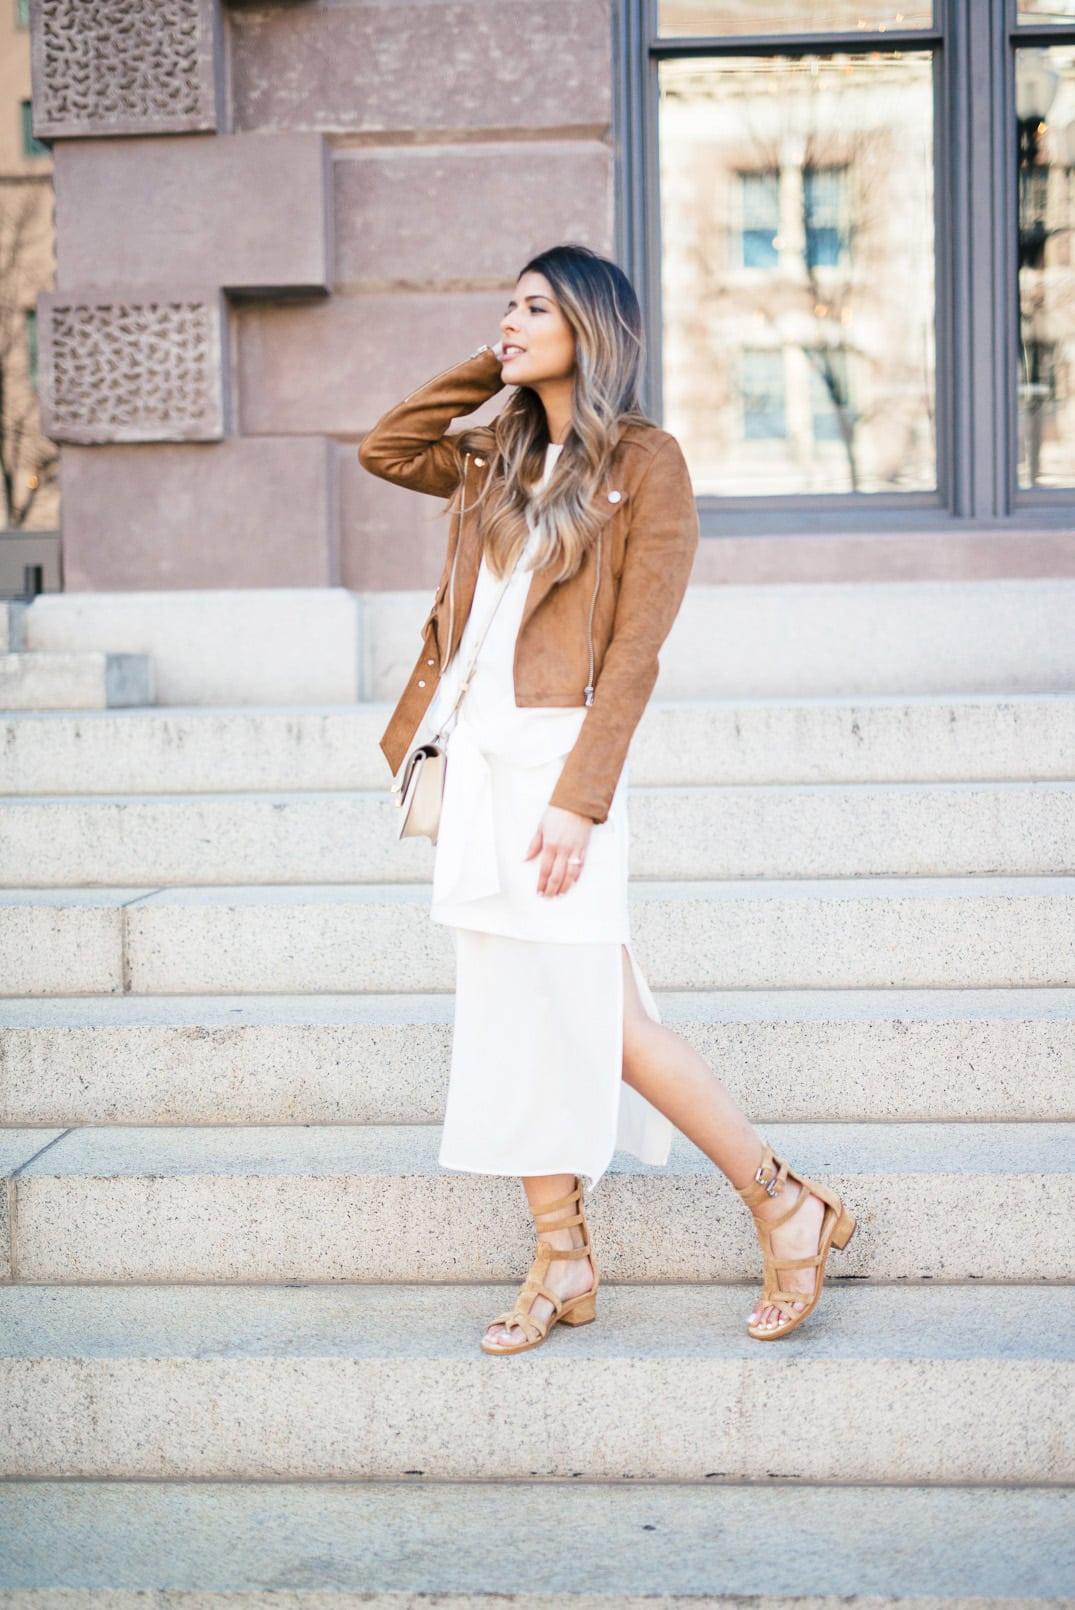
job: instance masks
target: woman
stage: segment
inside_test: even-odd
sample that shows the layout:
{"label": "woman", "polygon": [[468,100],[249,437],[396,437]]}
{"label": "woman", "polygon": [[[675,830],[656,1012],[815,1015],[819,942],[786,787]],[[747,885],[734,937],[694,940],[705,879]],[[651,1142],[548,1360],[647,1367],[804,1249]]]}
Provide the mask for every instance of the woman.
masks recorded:
{"label": "woman", "polygon": [[[517,1353],[542,1344],[554,1324],[593,1320],[598,1279],[582,1204],[619,1146],[646,1162],[666,1164],[674,1124],[720,1167],[753,1211],[764,1258],[764,1289],[747,1322],[752,1337],[775,1340],[801,1324],[818,1301],[829,1247],[846,1245],[855,1222],[833,1193],[779,1163],[702,1059],[664,1025],[630,947],[626,750],[656,680],[659,650],[679,609],[699,537],[689,473],[677,441],[645,418],[638,403],[643,328],[635,292],[616,265],[583,247],[564,244],[527,262],[500,322],[501,339],[437,376],[383,416],[358,449],[363,467],[400,485],[452,498],[453,533],[417,664],[380,742],[394,772],[412,746],[447,726],[447,771],[434,870],[432,918],[453,928],[458,969],[452,1059],[439,1162],[450,1169],[521,1176],[539,1237],[535,1261],[512,1310],[491,1321],[480,1343],[486,1353]],[[517,388],[492,425],[448,434],[451,421],[472,412],[507,383]]]}

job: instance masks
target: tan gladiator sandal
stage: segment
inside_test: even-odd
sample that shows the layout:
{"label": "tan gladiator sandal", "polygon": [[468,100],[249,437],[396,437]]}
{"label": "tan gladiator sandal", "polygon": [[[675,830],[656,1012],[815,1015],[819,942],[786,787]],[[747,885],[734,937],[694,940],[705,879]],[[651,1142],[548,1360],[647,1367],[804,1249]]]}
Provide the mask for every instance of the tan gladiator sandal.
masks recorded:
{"label": "tan gladiator sandal", "polygon": [[[823,1185],[797,1175],[763,1143],[763,1159],[751,1184],[738,1192],[751,1209],[766,1196],[774,1198],[782,1193],[785,1181],[790,1180],[801,1188],[793,1206],[778,1219],[765,1219],[754,1213],[754,1221],[763,1256],[763,1292],[757,1308],[776,1307],[786,1316],[786,1322],[769,1328],[748,1324],[748,1335],[761,1340],[777,1339],[788,1334],[808,1317],[818,1302],[824,1282],[826,1260],[831,1247],[844,1249],[856,1229],[856,1221],[836,1194]],[[788,1222],[810,1195],[819,1198],[825,1205],[817,1254],[796,1258],[780,1258],[773,1251],[770,1232]],[[817,1270],[812,1298],[806,1292],[781,1289],[778,1272],[811,1267]],[[797,1303],[805,1304],[801,1312],[793,1307]]]}
{"label": "tan gladiator sandal", "polygon": [[[528,1339],[523,1342],[507,1345],[489,1344],[484,1336],[479,1346],[490,1355],[515,1354],[541,1345],[558,1320],[570,1325],[584,1324],[595,1320],[595,1301],[599,1278],[583,1208],[581,1179],[576,1175],[574,1191],[532,1213],[539,1235],[535,1259],[511,1311],[492,1319],[486,1329],[498,1323],[521,1328]],[[545,1284],[551,1259],[576,1259],[590,1256],[595,1279],[591,1290],[564,1301]],[[584,1239],[583,1246],[566,1250],[558,1248],[540,1237],[540,1230],[568,1228],[576,1224],[581,1226]],[[552,1213],[578,1202],[578,1211],[575,1216],[559,1221],[555,1226],[540,1223]],[[537,1296],[545,1297],[553,1306],[553,1313],[545,1319],[537,1317],[529,1311]]]}

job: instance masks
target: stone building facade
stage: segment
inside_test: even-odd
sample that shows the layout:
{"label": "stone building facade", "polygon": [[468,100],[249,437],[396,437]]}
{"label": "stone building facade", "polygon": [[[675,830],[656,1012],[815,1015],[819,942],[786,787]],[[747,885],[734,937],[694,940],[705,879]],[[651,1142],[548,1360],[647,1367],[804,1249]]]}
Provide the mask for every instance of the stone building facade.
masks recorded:
{"label": "stone building facade", "polygon": [[[48,546],[38,534],[55,530],[59,522],[59,490],[54,447],[41,432],[36,386],[38,378],[37,293],[51,289],[54,274],[52,164],[49,146],[33,137],[29,0],[0,0],[0,365],[3,393],[3,465],[5,478],[0,493],[0,529],[11,536],[0,551],[0,590],[6,573],[18,574],[20,564],[4,567],[5,548],[43,558]],[[58,578],[54,564],[48,564],[53,585]]]}
{"label": "stone building facade", "polygon": [[[52,146],[58,227],[55,289],[38,298],[43,427],[61,447],[65,586],[76,593],[185,589],[343,588],[359,593],[428,588],[438,574],[445,532],[433,502],[374,481],[356,463],[361,436],[391,402],[494,335],[516,269],[539,248],[569,238],[623,257],[623,241],[660,221],[626,218],[632,133],[624,124],[624,81],[649,69],[626,21],[657,10],[631,0],[149,0],[32,0],[34,134]],[[1075,521],[1060,512],[1037,524],[931,521],[928,509],[868,531],[817,516],[796,530],[730,508],[707,519],[695,577],[702,582],[835,581],[1075,574]],[[778,376],[799,441],[829,431],[818,453],[841,476],[847,453],[819,416],[816,381],[786,342]],[[729,419],[753,409],[748,451],[765,472],[776,403],[749,377],[722,402]],[[746,28],[752,7],[661,3],[663,24],[686,35],[719,12]],[[911,486],[932,474],[926,410],[920,407],[908,434]],[[885,474],[885,429],[865,438],[867,474]],[[697,295],[682,259],[668,269],[669,294]],[[724,309],[728,329],[752,318],[750,289]],[[676,363],[688,326],[670,319],[666,361]],[[781,184],[802,183],[802,163],[780,155]],[[775,359],[755,340],[747,353],[773,381]],[[729,482],[719,466],[698,489],[719,494]],[[695,427],[672,410],[663,420],[689,440]],[[686,170],[663,178],[672,198]],[[765,207],[763,187],[740,204]]]}
{"label": "stone building facade", "polygon": [[53,142],[58,224],[57,290],[41,298],[42,401],[48,431],[62,445],[67,588],[419,587],[436,574],[443,537],[425,500],[375,482],[357,465],[356,444],[386,406],[495,332],[514,270],[538,248],[565,237],[612,249],[609,16],[605,0],[536,0],[531,4],[217,4],[215,0],[40,0],[33,13],[35,131]]}

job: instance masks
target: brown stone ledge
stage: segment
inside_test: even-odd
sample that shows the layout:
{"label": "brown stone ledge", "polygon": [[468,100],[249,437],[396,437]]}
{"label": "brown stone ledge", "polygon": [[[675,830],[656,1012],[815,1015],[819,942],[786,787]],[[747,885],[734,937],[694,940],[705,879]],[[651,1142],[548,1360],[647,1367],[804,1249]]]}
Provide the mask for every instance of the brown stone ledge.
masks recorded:
{"label": "brown stone ledge", "polygon": [[691,578],[695,583],[852,582],[896,580],[953,580],[1075,576],[1075,533],[1074,529],[1043,531],[1013,530],[957,533],[950,531],[860,535],[769,535],[702,538]]}

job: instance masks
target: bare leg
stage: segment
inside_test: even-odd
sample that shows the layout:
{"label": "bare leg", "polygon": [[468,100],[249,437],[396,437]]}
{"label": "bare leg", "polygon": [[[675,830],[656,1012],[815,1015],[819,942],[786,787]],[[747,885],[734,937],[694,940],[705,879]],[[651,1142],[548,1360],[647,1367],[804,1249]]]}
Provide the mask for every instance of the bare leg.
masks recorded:
{"label": "bare leg", "polygon": [[[624,977],[624,1034],[623,1077],[709,1157],[738,1190],[751,1183],[763,1155],[761,1138],[718,1078],[693,1048],[666,1026],[650,1019],[639,997],[626,948],[622,954]],[[774,1253],[792,1258],[816,1253],[825,1211],[822,1201],[812,1195],[788,1224],[772,1232]],[[788,1212],[800,1190],[789,1179],[782,1196],[755,1209],[764,1218],[775,1219]],[[803,1290],[809,1297],[815,1288],[815,1270],[809,1269],[781,1273],[788,1290]],[[777,1308],[756,1303],[747,1323],[754,1325],[780,1325],[785,1317]]]}
{"label": "bare leg", "polygon": [[[579,1295],[591,1288],[595,1279],[591,1258],[552,1260],[545,1282],[563,1300]],[[532,1214],[544,1212],[542,1204],[560,1199],[574,1189],[576,1177],[572,1174],[522,1177]],[[555,1225],[541,1230],[541,1237],[562,1250],[583,1245],[584,1239],[581,1226],[571,1225],[558,1230]],[[488,1326],[484,1338],[501,1347],[528,1340],[521,1327],[499,1323]],[[541,1296],[532,1301],[530,1312],[537,1318],[546,1320],[553,1312],[552,1304]],[[555,1219],[574,1217],[577,1209],[571,1204],[554,1214]]]}

